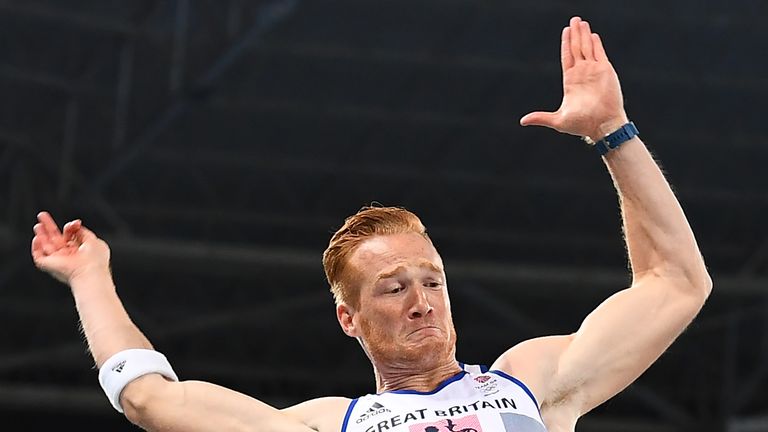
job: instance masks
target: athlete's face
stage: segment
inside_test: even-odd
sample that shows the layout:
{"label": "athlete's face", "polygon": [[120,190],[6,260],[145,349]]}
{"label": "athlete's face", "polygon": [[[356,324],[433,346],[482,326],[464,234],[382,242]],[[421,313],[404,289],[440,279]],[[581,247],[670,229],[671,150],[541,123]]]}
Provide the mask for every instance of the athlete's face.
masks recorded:
{"label": "athlete's face", "polygon": [[378,364],[428,367],[454,358],[456,337],[451,314],[445,275],[441,258],[431,243],[419,234],[411,233],[373,237],[360,244],[352,255],[348,264],[350,279],[360,291],[358,308],[342,305],[337,308],[339,319],[347,334],[360,338],[371,360]]}

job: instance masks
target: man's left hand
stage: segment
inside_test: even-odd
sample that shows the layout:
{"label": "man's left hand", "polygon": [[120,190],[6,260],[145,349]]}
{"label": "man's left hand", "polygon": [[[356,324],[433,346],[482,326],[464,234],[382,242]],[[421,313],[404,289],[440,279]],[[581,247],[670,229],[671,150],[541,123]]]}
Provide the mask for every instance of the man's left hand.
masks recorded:
{"label": "man's left hand", "polygon": [[519,121],[522,126],[535,125],[548,127],[564,133],[590,138],[596,141],[615,131],[628,121],[623,105],[623,99],[618,77],[606,54],[600,37],[591,31],[589,24],[578,17],[570,19],[570,25],[562,30],[561,55],[564,95],[561,105],[556,112],[533,112],[526,115]]}

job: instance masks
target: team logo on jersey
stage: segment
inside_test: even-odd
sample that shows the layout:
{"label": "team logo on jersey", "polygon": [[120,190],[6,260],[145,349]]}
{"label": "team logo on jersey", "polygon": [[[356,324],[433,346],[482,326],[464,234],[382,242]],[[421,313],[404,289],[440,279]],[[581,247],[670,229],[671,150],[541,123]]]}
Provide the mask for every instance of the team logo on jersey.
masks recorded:
{"label": "team logo on jersey", "polygon": [[441,420],[433,423],[423,423],[409,426],[409,432],[483,432],[478,417],[475,415],[470,415],[462,418]]}
{"label": "team logo on jersey", "polygon": [[391,412],[391,410],[385,407],[379,402],[374,402],[369,409],[359,416],[355,423],[361,423],[379,414],[387,412]]}
{"label": "team logo on jersey", "polygon": [[479,391],[485,396],[493,395],[499,392],[500,390],[498,387],[498,382],[497,378],[490,375],[483,375],[473,378],[478,384],[473,387]]}

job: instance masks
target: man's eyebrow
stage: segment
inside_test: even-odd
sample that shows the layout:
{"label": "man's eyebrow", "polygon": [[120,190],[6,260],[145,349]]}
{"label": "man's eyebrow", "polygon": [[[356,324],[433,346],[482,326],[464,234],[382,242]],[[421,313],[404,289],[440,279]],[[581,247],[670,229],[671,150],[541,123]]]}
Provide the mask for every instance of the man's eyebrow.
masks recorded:
{"label": "man's eyebrow", "polygon": [[390,271],[385,272],[381,273],[377,276],[377,280],[380,280],[392,277],[406,269],[405,268],[405,267],[401,265]]}
{"label": "man's eyebrow", "polygon": [[431,262],[427,261],[426,261],[419,266],[428,268],[433,271],[442,274],[444,269],[440,267]]}
{"label": "man's eyebrow", "polygon": [[[385,272],[378,275],[376,279],[380,280],[392,277],[401,272],[405,270],[405,266],[401,265],[390,271]],[[432,271],[442,274],[443,273],[443,269],[433,263],[428,261],[425,261],[418,266],[422,268],[427,268]]]}

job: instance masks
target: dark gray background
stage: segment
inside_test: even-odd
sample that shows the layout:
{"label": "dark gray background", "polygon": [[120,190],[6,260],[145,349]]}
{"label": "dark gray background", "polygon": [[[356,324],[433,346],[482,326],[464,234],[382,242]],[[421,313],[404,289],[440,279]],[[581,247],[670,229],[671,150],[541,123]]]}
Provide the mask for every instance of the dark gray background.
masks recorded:
{"label": "dark gray background", "polygon": [[181,378],[212,381],[247,393],[281,407],[321,395],[355,396],[374,390],[371,368],[358,345],[340,332],[320,264],[321,252],[344,218],[371,201],[407,207],[421,216],[446,262],[459,338],[458,356],[466,362],[489,363],[508,347],[529,337],[574,331],[586,313],[629,281],[616,197],[601,159],[579,139],[540,128],[521,128],[517,120],[530,110],[555,109],[560,101],[559,33],[571,15],[582,15],[600,33],[621,79],[628,113],[666,172],[685,209],[714,278],[714,293],[700,316],[671,349],[631,387],[581,421],[579,431],[768,431],[765,385],[768,372],[768,247],[765,115],[768,4],[764,1],[698,2],[394,0],[282,1],[33,0],[0,2],[0,414],[4,430],[137,430],[109,406],[97,383],[67,288],[34,269],[28,251],[36,212],[46,208],[62,223],[77,216],[112,245],[114,278],[130,314],[160,350],[167,354]]}

